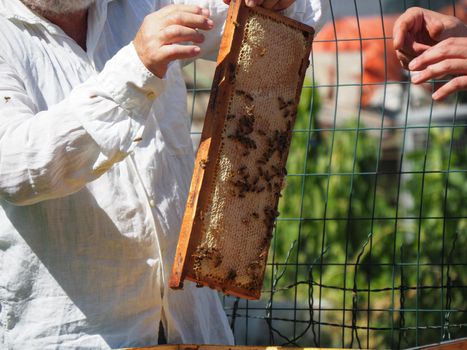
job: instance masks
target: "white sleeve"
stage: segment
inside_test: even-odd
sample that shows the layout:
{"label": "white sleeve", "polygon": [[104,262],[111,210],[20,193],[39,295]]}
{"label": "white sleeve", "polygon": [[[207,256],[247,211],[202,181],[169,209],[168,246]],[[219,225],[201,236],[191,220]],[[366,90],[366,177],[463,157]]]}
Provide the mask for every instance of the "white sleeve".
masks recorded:
{"label": "white sleeve", "polygon": [[314,28],[316,33],[322,28],[329,16],[330,10],[330,0],[296,0],[290,7],[283,11],[284,15],[285,15],[298,21],[308,25]]}
{"label": "white sleeve", "polygon": [[20,77],[11,65],[0,57],[0,198],[18,205],[28,205],[48,199],[66,196],[79,190],[89,182],[100,176],[115,163],[122,160],[137,143],[154,100],[164,90],[165,82],[148,71],[141,62],[132,44],[119,51],[105,66],[103,71],[74,89],[67,98],[45,111],[37,112],[37,108],[28,95]]}

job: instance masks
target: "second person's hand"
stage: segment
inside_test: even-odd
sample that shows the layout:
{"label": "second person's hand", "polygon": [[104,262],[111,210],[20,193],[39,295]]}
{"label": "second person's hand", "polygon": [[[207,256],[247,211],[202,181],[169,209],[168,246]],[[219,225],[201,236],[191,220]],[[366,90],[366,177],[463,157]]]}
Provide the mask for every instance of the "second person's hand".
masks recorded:
{"label": "second person's hand", "polygon": [[458,75],[437,89],[432,96],[434,100],[440,100],[457,91],[467,89],[467,38],[449,38],[428,49],[409,63],[408,68],[416,74],[411,75],[413,84],[420,84],[432,79],[438,79],[450,75]]}
{"label": "second person's hand", "polygon": [[417,7],[409,8],[404,14],[402,14],[394,25],[393,35],[394,45],[397,56],[406,69],[410,61],[421,54],[430,47],[447,38],[467,36],[467,30],[465,25],[458,19],[452,16],[448,16],[440,13]]}

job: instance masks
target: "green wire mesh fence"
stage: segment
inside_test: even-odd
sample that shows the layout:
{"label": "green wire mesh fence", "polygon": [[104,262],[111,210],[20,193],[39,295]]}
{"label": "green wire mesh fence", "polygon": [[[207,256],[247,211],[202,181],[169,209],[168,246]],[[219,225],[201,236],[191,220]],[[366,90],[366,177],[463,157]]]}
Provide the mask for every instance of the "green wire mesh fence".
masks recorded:
{"label": "green wire mesh fence", "polygon": [[[392,27],[398,14],[409,6],[417,5],[462,17],[462,1],[444,0],[409,1],[397,0],[330,0],[331,18],[315,41],[312,58],[313,69],[309,69],[300,104],[289,156],[287,182],[281,201],[261,300],[254,302],[223,296],[225,308],[238,344],[307,346],[359,348],[406,348],[467,336],[467,255],[462,254],[467,244],[467,99],[461,93],[439,104],[429,98],[439,80],[421,87],[410,84],[408,75],[399,66],[392,48]],[[215,64],[201,61],[185,68],[194,145],[198,144]]]}

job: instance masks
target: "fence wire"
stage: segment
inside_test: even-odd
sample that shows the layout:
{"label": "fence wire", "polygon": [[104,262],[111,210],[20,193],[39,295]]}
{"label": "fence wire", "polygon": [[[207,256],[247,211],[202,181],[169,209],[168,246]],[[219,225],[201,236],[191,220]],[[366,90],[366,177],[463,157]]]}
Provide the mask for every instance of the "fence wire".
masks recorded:
{"label": "fence wire", "polygon": [[[462,93],[442,103],[435,102],[429,97],[440,81],[433,81],[422,87],[411,85],[409,75],[400,69],[392,47],[392,26],[399,13],[410,6],[416,5],[464,18],[460,0],[330,0],[331,18],[314,43],[311,68],[307,74],[294,130],[288,164],[287,184],[279,207],[281,214],[277,220],[261,300],[255,302],[223,296],[224,305],[238,344],[363,348],[407,348],[467,336],[467,257],[463,252],[467,244],[467,100]],[[215,64],[199,61],[185,69],[191,114],[193,143],[197,147],[209,95]]]}

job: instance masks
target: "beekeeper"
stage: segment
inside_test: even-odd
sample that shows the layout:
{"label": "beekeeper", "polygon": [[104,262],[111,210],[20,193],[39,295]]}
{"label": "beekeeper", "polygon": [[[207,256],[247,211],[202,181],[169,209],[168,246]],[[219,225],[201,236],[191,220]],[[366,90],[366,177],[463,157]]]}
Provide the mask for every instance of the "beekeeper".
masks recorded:
{"label": "beekeeper", "polygon": [[[209,0],[200,7],[198,1],[175,2],[150,0],[0,0],[0,348],[12,350],[49,349],[103,349],[157,344],[159,327],[162,322],[165,337],[169,343],[207,343],[232,344],[234,340],[217,293],[207,289],[199,289],[187,282],[183,291],[171,291],[167,285],[190,181],[194,159],[186,107],[186,90],[181,70],[182,63],[197,57],[216,58],[227,9],[226,5],[216,0]],[[264,0],[263,6],[273,8],[315,27],[321,26],[322,10],[320,0]]]}

